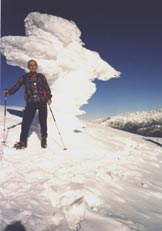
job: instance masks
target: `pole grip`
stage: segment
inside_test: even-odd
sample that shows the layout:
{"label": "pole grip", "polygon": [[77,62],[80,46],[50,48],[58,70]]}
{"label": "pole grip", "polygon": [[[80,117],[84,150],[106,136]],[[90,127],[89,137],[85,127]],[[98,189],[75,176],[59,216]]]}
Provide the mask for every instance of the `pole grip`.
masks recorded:
{"label": "pole grip", "polygon": [[6,99],[8,95],[7,92],[8,94],[8,89],[6,88],[5,88],[4,92],[4,96]]}
{"label": "pole grip", "polygon": [[[7,99],[7,95],[5,95],[4,98],[4,116],[6,116],[6,111]],[[6,92],[6,89],[5,90]]]}

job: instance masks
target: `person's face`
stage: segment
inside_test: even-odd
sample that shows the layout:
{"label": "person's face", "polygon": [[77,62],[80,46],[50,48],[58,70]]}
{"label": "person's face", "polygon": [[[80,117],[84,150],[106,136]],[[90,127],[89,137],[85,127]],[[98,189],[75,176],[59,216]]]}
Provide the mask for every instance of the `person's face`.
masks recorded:
{"label": "person's face", "polygon": [[36,72],[37,68],[37,63],[33,61],[31,61],[28,63],[28,67],[31,73],[32,71],[32,73],[35,72]]}

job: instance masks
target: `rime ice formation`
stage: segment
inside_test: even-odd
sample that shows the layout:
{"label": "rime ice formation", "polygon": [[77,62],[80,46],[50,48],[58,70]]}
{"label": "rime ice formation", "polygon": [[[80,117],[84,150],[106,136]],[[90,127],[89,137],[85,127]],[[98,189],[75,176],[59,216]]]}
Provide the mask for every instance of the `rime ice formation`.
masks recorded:
{"label": "rime ice formation", "polygon": [[[74,121],[75,116],[85,113],[80,110],[81,106],[87,103],[89,99],[94,93],[96,90],[96,86],[93,81],[97,79],[106,81],[113,77],[117,77],[121,74],[110,66],[107,62],[103,61],[97,52],[91,51],[84,47],[80,37],[81,33],[75,23],[62,18],[46,14],[41,14],[37,12],[31,12],[25,19],[25,32],[26,36],[6,36],[1,39],[1,52],[6,58],[8,64],[18,66],[27,71],[28,71],[26,64],[29,59],[36,59],[39,65],[39,71],[45,74],[52,90],[54,102],[52,106],[59,115],[70,118]],[[16,82],[17,77],[16,75],[15,80]]]}

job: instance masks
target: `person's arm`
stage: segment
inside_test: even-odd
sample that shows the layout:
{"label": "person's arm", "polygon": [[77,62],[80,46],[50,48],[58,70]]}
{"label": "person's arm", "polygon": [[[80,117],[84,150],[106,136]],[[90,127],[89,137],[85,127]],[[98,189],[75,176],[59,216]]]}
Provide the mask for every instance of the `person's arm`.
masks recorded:
{"label": "person's arm", "polygon": [[51,98],[52,100],[52,96],[51,91],[46,78],[47,77],[43,76],[44,84],[44,88],[46,92],[47,96],[48,104],[50,105],[52,101]]}
{"label": "person's arm", "polygon": [[7,90],[7,96],[10,95],[11,95],[18,91],[21,86],[22,86],[24,82],[24,78],[25,77],[21,76],[15,85],[11,88]]}

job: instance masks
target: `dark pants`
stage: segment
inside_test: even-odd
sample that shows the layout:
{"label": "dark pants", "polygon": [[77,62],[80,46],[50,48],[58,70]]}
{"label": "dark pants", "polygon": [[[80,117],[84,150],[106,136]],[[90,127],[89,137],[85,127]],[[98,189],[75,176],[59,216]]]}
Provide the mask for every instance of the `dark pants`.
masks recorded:
{"label": "dark pants", "polygon": [[33,103],[28,103],[25,108],[23,118],[22,124],[20,137],[20,141],[27,141],[27,139],[29,131],[30,126],[35,115],[37,109],[39,112],[39,120],[41,129],[41,133],[42,137],[47,137],[47,104],[44,102],[39,102],[35,103],[31,102]]}

